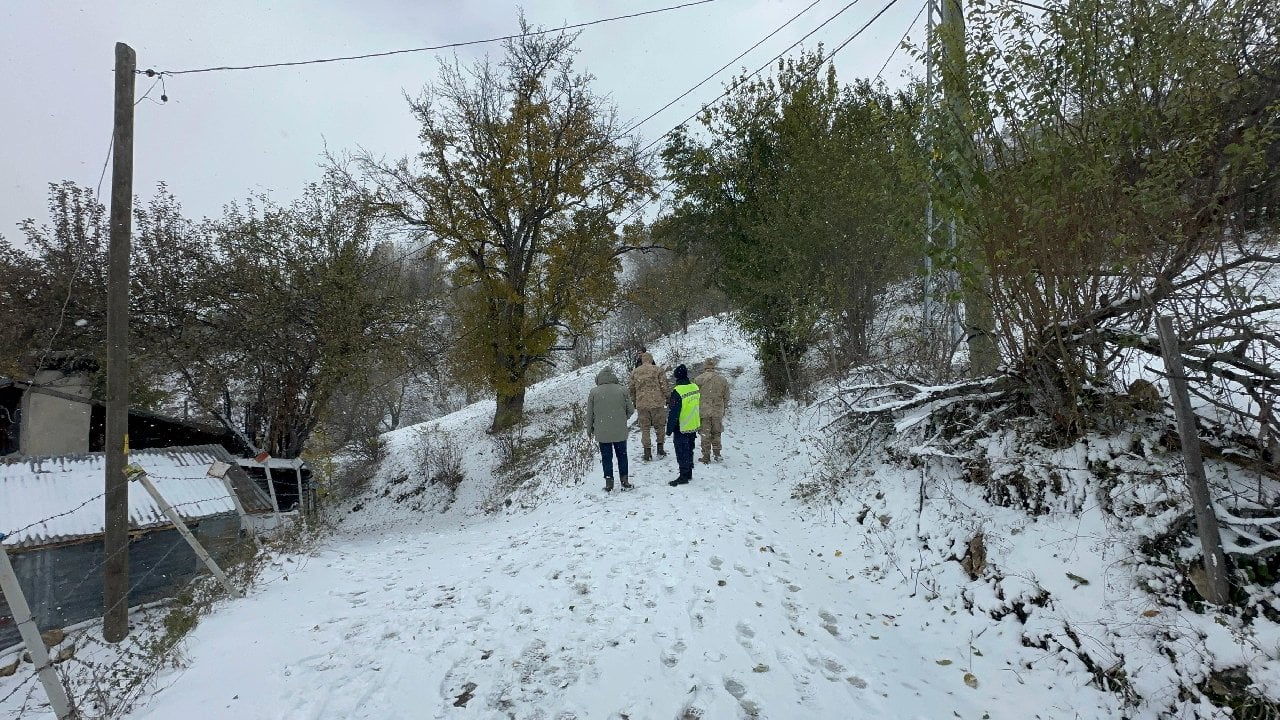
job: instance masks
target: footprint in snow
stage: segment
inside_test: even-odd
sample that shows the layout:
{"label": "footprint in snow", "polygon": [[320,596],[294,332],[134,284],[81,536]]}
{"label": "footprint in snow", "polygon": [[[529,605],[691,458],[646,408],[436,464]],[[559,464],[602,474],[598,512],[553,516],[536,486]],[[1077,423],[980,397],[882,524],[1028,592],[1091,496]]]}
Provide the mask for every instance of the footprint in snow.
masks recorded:
{"label": "footprint in snow", "polygon": [[836,617],[829,610],[823,609],[818,613],[820,618],[823,622],[822,627],[834,637],[839,637],[839,630]]}
{"label": "footprint in snow", "polygon": [[759,705],[754,701],[747,697],[747,688],[742,682],[730,676],[724,678],[723,684],[725,689],[739,704],[743,711],[745,716],[749,718],[756,718],[760,716],[761,712]]}
{"label": "footprint in snow", "polygon": [[835,657],[828,655],[810,655],[808,658],[810,663],[823,674],[826,679],[833,682],[844,680],[848,669]]}
{"label": "footprint in snow", "polygon": [[687,648],[686,644],[682,640],[678,640],[660,654],[660,660],[665,667],[674,667],[679,663],[681,656]]}
{"label": "footprint in snow", "polygon": [[712,556],[709,562],[710,567],[715,570],[720,570],[723,564],[723,560],[717,556]]}

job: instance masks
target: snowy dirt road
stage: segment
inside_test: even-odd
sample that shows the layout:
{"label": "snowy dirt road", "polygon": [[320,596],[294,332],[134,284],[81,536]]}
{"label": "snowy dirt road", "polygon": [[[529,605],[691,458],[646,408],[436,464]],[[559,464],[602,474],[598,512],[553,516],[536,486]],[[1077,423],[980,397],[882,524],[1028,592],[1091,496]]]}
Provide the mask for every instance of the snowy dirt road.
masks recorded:
{"label": "snowy dirt road", "polygon": [[[965,631],[932,617],[912,623],[897,591],[882,590],[862,573],[877,560],[862,549],[856,525],[798,517],[773,461],[789,451],[771,445],[764,418],[746,416],[726,445],[726,463],[698,466],[693,484],[674,491],[662,482],[676,470],[672,457],[634,470],[638,490],[607,495],[594,486],[571,501],[531,513],[440,531],[413,529],[340,537],[296,570],[243,601],[232,602],[202,622],[189,643],[190,666],[134,718],[309,718],[862,718],[1027,717],[1033,693],[974,651]],[[967,688],[961,666],[984,678],[982,689]]]}
{"label": "snowy dirt road", "polygon": [[[726,421],[724,463],[696,466],[692,484],[674,489],[664,484],[677,473],[674,456],[641,464],[638,437],[630,439],[634,491],[604,494],[597,464],[584,478],[557,478],[551,466],[538,470],[556,489],[534,508],[489,514],[478,511],[493,482],[493,447],[483,434],[492,406],[475,405],[433,425],[466,443],[466,479],[448,512],[412,509],[376,487],[317,552],[278,564],[248,598],[221,603],[187,639],[185,667],[159,677],[160,690],[128,716],[137,720],[184,718],[287,719],[509,718],[555,720],[672,720],[756,718],[1086,718],[1116,716],[1116,696],[1084,686],[1089,677],[1023,645],[1023,628],[1012,614],[998,621],[929,594],[910,568],[917,558],[898,558],[879,533],[885,525],[916,524],[912,489],[897,520],[845,506],[816,510],[791,499],[792,488],[821,461],[810,441],[816,421],[793,409],[760,406],[751,347],[725,324],[708,319],[677,342],[718,349],[736,397]],[[529,395],[532,416],[582,401],[599,365],[547,380]],[[391,435],[392,455],[379,483],[400,483],[424,437],[411,428]],[[953,589],[943,599],[965,592],[967,579],[954,561],[928,573]],[[873,475],[847,481],[900,489],[908,485],[901,474],[869,470]]]}

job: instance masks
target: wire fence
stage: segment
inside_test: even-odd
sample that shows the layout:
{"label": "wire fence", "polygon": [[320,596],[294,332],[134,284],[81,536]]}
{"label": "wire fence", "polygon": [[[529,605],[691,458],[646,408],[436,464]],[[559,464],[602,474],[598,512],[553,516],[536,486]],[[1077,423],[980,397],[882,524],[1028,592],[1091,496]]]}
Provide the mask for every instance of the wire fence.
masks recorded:
{"label": "wire fence", "polygon": [[[36,620],[36,628],[46,630],[41,641],[52,651],[47,662],[37,666],[33,652],[19,650],[10,660],[0,661],[0,713],[11,712],[20,717],[42,700],[33,681],[52,668],[81,718],[106,717],[128,703],[171,658],[176,640],[167,637],[163,622],[131,634],[124,643],[114,644],[99,641],[91,630],[94,620],[120,608],[166,598],[221,597],[224,587],[208,583],[196,560],[197,552],[179,532],[165,538],[164,532],[177,529],[167,522],[130,529],[153,542],[158,540],[165,543],[134,559],[127,594],[107,608],[96,593],[81,594],[87,583],[102,582],[107,564],[137,545],[135,541],[93,558],[73,584],[56,588],[56,612],[50,609],[50,596],[41,597],[33,604],[30,617],[16,617],[10,609],[12,623],[16,628]],[[183,524],[237,511],[229,488],[214,495],[167,504],[170,510],[179,515]],[[100,492],[68,509],[53,514],[0,536],[0,540],[71,515],[106,497]],[[259,557],[242,538],[243,517],[239,519],[232,544],[220,543],[223,560]],[[183,509],[204,505],[209,514],[182,518]],[[68,625],[76,629],[68,633],[41,627],[41,619],[45,625]],[[148,475],[155,480],[192,481],[192,477]],[[188,566],[172,562],[175,554],[191,555]],[[239,578],[246,583],[253,574],[252,568]],[[92,705],[93,714],[81,711],[81,705]],[[132,492],[146,492],[131,480]],[[237,594],[240,588],[226,587],[226,594]],[[24,548],[23,553],[36,552],[46,548]],[[68,664],[80,666],[73,672],[67,669]],[[216,535],[204,539],[221,540]],[[45,578],[57,584],[58,578]]]}
{"label": "wire fence", "polygon": [[[174,580],[166,592],[165,605],[134,611],[130,624],[130,635],[120,643],[107,643],[94,628],[93,622],[74,624],[69,632],[46,635],[50,656],[48,665],[42,667],[26,660],[21,650],[9,661],[0,661],[0,671],[12,666],[13,674],[0,678],[0,717],[8,713],[20,717],[44,704],[38,684],[33,682],[45,667],[54,667],[80,719],[111,717],[130,703],[161,670],[172,665],[178,650],[177,640],[166,627],[166,617],[178,617],[194,611],[191,606],[220,597],[217,585],[206,582],[208,575],[193,573]],[[174,536],[160,555],[141,573],[131,578],[128,595],[111,606],[101,608],[96,614],[106,615],[124,603],[137,607],[154,598],[139,598],[139,592],[155,585],[157,577],[164,578],[174,569],[169,560],[176,554],[191,551],[183,538]],[[83,580],[68,591],[69,596],[84,582],[100,581],[104,559]],[[192,600],[174,601],[179,596],[202,599],[198,603]]]}
{"label": "wire fence", "polygon": [[[131,606],[159,597],[222,597],[220,585],[205,583],[207,577],[193,561],[188,571],[176,570],[172,562],[175,553],[195,553],[184,537],[174,534],[162,552],[145,560],[145,569],[131,576],[128,592],[111,606],[95,609],[90,617],[73,624],[78,629],[66,634],[45,635],[51,652],[48,663],[37,667],[21,649],[11,662],[0,663],[0,673],[9,670],[8,676],[0,675],[0,713],[13,712],[14,716],[24,716],[36,706],[45,705],[34,681],[42,671],[53,667],[79,718],[112,716],[133,701],[159,671],[172,664],[177,642],[163,622],[152,618],[133,624],[131,635],[121,643],[102,642],[92,631],[92,621],[124,605]],[[97,558],[75,583],[59,590],[59,597],[75,598],[86,583],[100,582],[107,563],[129,549],[129,544]],[[173,509],[229,500],[229,492],[170,504]],[[101,498],[101,494],[70,509],[40,520],[45,523],[68,515]],[[17,625],[40,617],[42,609],[32,609],[32,618],[12,618]],[[169,525],[141,529],[154,537]],[[252,560],[241,580],[246,584],[254,573]],[[160,589],[156,579],[174,578],[169,587]],[[228,555],[249,546],[236,542]],[[179,602],[180,612],[189,612],[189,601]],[[41,523],[34,523],[18,530],[28,529]],[[172,480],[193,478],[161,477]],[[256,553],[242,557],[261,557]]]}

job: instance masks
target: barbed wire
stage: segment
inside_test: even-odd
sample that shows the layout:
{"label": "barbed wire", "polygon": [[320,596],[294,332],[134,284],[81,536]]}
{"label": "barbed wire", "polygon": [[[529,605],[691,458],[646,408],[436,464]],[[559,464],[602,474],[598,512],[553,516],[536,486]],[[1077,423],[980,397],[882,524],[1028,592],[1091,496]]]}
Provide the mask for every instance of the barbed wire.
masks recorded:
{"label": "barbed wire", "polygon": [[[105,497],[106,490],[87,499],[70,509],[30,523],[13,531],[0,533],[0,540],[10,537],[14,537],[30,529],[57,519],[68,516]],[[175,509],[192,505],[210,502],[231,500],[230,492],[221,495],[202,499],[186,501],[179,503],[170,503],[170,507]],[[147,473],[148,477],[152,479],[179,481],[190,481],[204,478],[154,475]]]}
{"label": "barbed wire", "polygon": [[[0,699],[0,707],[20,691],[32,680],[39,676],[37,674],[38,671],[33,669],[30,674],[20,680],[16,686]],[[21,652],[19,652],[18,661],[20,664],[22,663]]]}
{"label": "barbed wire", "polygon": [[91,503],[96,501],[105,497],[106,493],[105,491],[88,499],[71,509],[31,523],[16,530],[4,533],[0,533],[0,541],[4,538],[15,536],[37,526],[62,517],[68,516],[78,511]]}

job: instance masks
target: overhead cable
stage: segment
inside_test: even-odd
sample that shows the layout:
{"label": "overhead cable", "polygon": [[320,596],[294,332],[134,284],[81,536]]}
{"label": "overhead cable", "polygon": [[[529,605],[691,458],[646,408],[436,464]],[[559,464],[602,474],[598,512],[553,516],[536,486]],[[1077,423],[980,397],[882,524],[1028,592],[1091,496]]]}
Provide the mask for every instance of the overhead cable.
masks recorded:
{"label": "overhead cable", "polygon": [[142,70],[137,72],[149,75],[176,75],[228,71],[241,71],[272,68],[291,67],[379,58],[405,54],[428,52],[485,44],[555,33],[606,23],[651,15],[715,2],[718,0],[694,0],[681,4],[558,27],[477,40],[450,43],[439,45],[306,60],[244,65],[229,65],[177,70]]}

